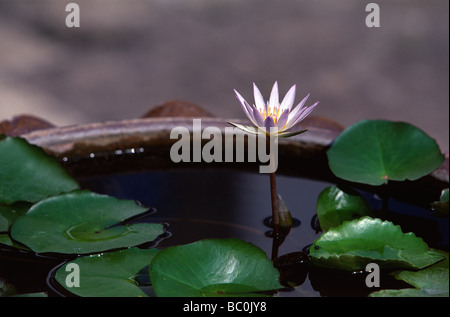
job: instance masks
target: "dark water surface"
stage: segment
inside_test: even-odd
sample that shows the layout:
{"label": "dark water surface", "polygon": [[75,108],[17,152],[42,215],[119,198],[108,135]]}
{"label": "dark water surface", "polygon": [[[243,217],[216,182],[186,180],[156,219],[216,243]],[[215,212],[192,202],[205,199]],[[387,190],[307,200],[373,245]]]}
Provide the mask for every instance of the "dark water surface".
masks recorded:
{"label": "dark water surface", "polygon": [[[269,175],[224,169],[195,168],[85,176],[78,179],[82,188],[124,199],[133,199],[156,209],[156,213],[150,216],[151,221],[167,223],[170,236],[160,241],[157,247],[161,249],[169,246],[185,244],[207,238],[238,238],[254,244],[264,250],[270,259],[274,240],[268,235],[271,229],[265,221],[271,214]],[[281,292],[276,296],[365,296],[375,290],[365,287],[365,273],[352,273],[310,268],[306,263],[307,249],[321,234],[314,225],[315,221],[317,197],[324,188],[335,184],[298,177],[277,175],[277,189],[299,225],[291,229],[285,240],[278,248],[278,256],[288,261],[279,267],[281,274],[281,280],[289,281],[300,286]],[[413,231],[432,247],[448,250],[448,218],[433,218],[428,210],[391,200],[389,200],[389,212],[379,211],[376,216],[400,224],[404,232]],[[60,263],[42,258],[38,261],[16,252],[5,256],[5,252],[0,249],[0,275],[6,282],[15,286],[19,293],[47,291],[52,295],[52,288],[47,285],[46,279],[49,271]],[[407,286],[382,273],[381,288],[398,288]],[[373,193],[362,192],[375,211],[382,208],[382,201]]]}
{"label": "dark water surface", "polygon": [[[269,175],[222,169],[206,169],[180,169],[165,171],[130,173],[85,178],[80,181],[82,186],[96,192],[111,195],[119,198],[137,200],[148,206],[154,207],[158,210],[152,218],[156,221],[168,223],[168,230],[172,235],[159,243],[158,248],[189,243],[207,238],[238,238],[254,244],[264,250],[270,259],[273,241],[268,235],[271,229],[265,221],[271,214]],[[277,175],[277,190],[300,225],[293,228],[278,249],[278,256],[300,252],[305,249],[321,235],[313,225],[315,221],[317,197],[324,188],[335,184],[298,177]],[[351,296],[364,295],[373,291],[365,287],[365,274],[352,274],[322,270],[316,271],[307,268],[305,263],[290,264],[285,274],[301,285],[290,292],[281,292],[280,296]],[[440,232],[448,232],[448,221],[430,216],[430,212],[414,206],[391,200],[389,204],[390,212],[380,212],[378,216],[402,225],[403,232],[412,231],[423,238],[430,246],[448,249],[448,234],[444,235]],[[374,210],[382,209],[382,201],[370,193],[362,192]],[[385,276],[385,286],[400,287],[389,276]]]}

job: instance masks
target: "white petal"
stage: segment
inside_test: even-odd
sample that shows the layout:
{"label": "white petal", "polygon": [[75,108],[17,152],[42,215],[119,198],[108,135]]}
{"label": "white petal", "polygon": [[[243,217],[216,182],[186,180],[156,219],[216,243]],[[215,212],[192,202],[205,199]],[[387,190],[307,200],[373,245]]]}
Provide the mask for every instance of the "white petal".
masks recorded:
{"label": "white petal", "polygon": [[280,116],[278,120],[276,125],[279,131],[282,131],[286,125],[288,119],[289,113],[288,109],[287,111],[286,109]]}
{"label": "white petal", "polygon": [[286,110],[287,109],[291,109],[295,99],[296,89],[296,85],[293,85],[290,89],[286,94],[281,103],[280,107],[282,111]]}
{"label": "white petal", "polygon": [[296,117],[297,113],[302,110],[303,107],[305,103],[309,97],[310,94],[308,94],[293,110],[291,110],[288,120],[289,123],[292,119],[292,118]]}
{"label": "white petal", "polygon": [[229,124],[233,126],[242,130],[242,131],[254,134],[261,134],[260,130],[258,128],[250,126],[243,125],[227,121]]}
{"label": "white petal", "polygon": [[257,108],[260,112],[264,112],[265,110],[265,104],[264,99],[260,91],[256,85],[257,84],[253,83],[254,93],[255,104]]}
{"label": "white petal", "polygon": [[288,118],[288,120],[287,129],[293,126],[295,121],[300,117],[307,108],[305,107],[301,108],[299,107],[300,110],[295,113],[291,112]]}
{"label": "white petal", "polygon": [[[249,115],[249,118],[255,126],[263,126],[260,124],[264,122],[263,121],[259,112],[255,107],[251,107],[245,100],[244,102],[246,107],[247,107]],[[259,115],[259,117],[254,116],[256,115]]]}
{"label": "white petal", "polygon": [[308,116],[314,109],[318,104],[320,102],[316,102],[316,103],[309,107],[301,109],[303,110],[297,114],[296,118],[293,118],[293,120],[289,122],[288,127],[285,129],[288,129],[300,122]]}
{"label": "white petal", "polygon": [[296,121],[294,124],[298,123],[299,122],[306,118],[314,109],[318,104],[320,102],[317,102],[311,106],[308,107]]}
{"label": "white petal", "polygon": [[236,95],[236,96],[241,103],[243,103],[245,100],[239,93],[235,88],[234,91]]}
{"label": "white petal", "polygon": [[272,89],[270,96],[269,103],[269,107],[273,110],[278,108],[280,104],[279,103],[279,95],[278,86],[277,82],[275,82]]}
{"label": "white petal", "polygon": [[248,118],[251,119],[252,117],[252,113],[251,108],[242,96],[235,90],[234,91],[236,95],[236,96],[240,102],[243,109]]}
{"label": "white petal", "polygon": [[253,122],[259,127],[263,127],[264,125],[264,120],[262,116],[256,107],[252,108],[253,112],[253,117],[255,121]]}

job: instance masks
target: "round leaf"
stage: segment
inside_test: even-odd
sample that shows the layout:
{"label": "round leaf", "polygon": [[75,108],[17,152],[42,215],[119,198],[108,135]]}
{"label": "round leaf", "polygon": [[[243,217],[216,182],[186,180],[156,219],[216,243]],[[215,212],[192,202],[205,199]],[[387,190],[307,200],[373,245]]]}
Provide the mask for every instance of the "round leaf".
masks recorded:
{"label": "round leaf", "polygon": [[387,289],[376,292],[370,294],[371,297],[449,297],[449,268],[448,253],[436,250],[446,257],[446,260],[438,263],[419,271],[402,271],[394,272],[394,277],[400,280],[402,280],[415,287],[416,288],[396,289]]}
{"label": "round leaf", "polygon": [[382,120],[364,120],[353,125],[344,130],[335,140],[327,153],[330,167],[332,171],[336,176],[346,180],[373,185],[381,185],[390,180],[400,181],[409,180],[415,180],[432,172],[442,164],[445,158],[441,152],[436,142],[421,130],[407,123]]}
{"label": "round leaf", "polygon": [[69,192],[79,188],[78,184],[67,172],[63,167],[59,165],[55,158],[48,155],[39,147],[29,144],[25,139],[8,137],[0,141],[0,203],[10,204],[17,201],[37,202],[42,199],[65,192]]}
{"label": "round leaf", "polygon": [[254,245],[238,239],[206,239],[185,245],[170,247],[160,252],[153,260],[150,267],[150,275],[154,290],[156,295],[164,297],[213,296],[250,296],[252,292],[267,291],[282,288],[278,281],[279,274],[264,252]]}
{"label": "round leaf", "polygon": [[[159,251],[155,249],[147,249],[132,248],[124,250],[88,256],[80,257],[64,265],[57,270],[55,277],[56,280],[62,287],[76,295],[86,297],[140,297],[147,296],[143,290],[139,287],[139,279],[142,272],[146,272],[148,278],[148,265]],[[74,273],[74,269],[66,266],[70,264],[74,264],[78,265],[79,279],[80,284],[77,288],[65,282],[72,279],[70,275]]]}
{"label": "round leaf", "polygon": [[329,186],[319,194],[316,206],[318,219],[323,232],[327,232],[329,228],[338,226],[344,222],[366,216],[371,216],[372,212],[368,203],[362,195],[356,191],[348,188],[344,189],[337,186]]}
{"label": "round leaf", "polygon": [[435,263],[443,259],[443,255],[429,250],[427,245],[422,239],[415,236],[414,233],[403,233],[400,227],[388,221],[384,221],[367,217],[345,222],[340,226],[332,228],[315,241],[310,249],[311,261],[313,265],[324,267],[355,271],[356,270],[364,270],[367,264],[373,262],[378,263],[380,267],[398,269],[420,269]]}
{"label": "round leaf", "polygon": [[31,204],[23,202],[19,202],[11,205],[0,205],[0,232],[8,232],[11,225],[17,218],[24,215],[27,211],[30,208]]}
{"label": "round leaf", "polygon": [[154,240],[160,235],[164,233],[164,228],[162,224],[150,223],[132,223],[128,224],[122,223],[127,219],[142,213],[148,209],[137,205],[133,200],[120,200],[115,198],[86,191],[78,191],[72,193],[60,195],[46,199],[32,206],[25,216],[18,218],[11,227],[11,237],[24,244],[37,253],[53,252],[71,254],[83,254],[133,246]]}

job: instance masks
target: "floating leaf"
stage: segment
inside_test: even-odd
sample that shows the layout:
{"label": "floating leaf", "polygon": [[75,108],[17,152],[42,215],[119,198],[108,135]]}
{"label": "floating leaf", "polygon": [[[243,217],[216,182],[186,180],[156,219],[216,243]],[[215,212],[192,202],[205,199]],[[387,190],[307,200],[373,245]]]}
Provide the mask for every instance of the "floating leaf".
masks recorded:
{"label": "floating leaf", "polygon": [[427,245],[422,239],[415,236],[414,233],[403,233],[400,227],[388,221],[384,221],[367,217],[363,218],[345,222],[340,226],[332,228],[315,241],[310,249],[310,253],[312,264],[323,267],[355,271],[358,270],[364,270],[367,264],[373,262],[378,263],[380,267],[384,268],[399,269],[420,269],[433,264],[445,258],[440,254],[429,250]]}
{"label": "floating leaf", "polygon": [[79,188],[78,184],[67,172],[63,167],[59,165],[55,158],[48,155],[40,148],[29,144],[25,139],[8,137],[0,141],[0,203],[10,204],[17,201],[37,202],[42,199],[65,192],[69,192]]}
{"label": "floating leaf", "polygon": [[5,233],[0,233],[0,244],[8,245],[9,246],[13,246],[13,242],[11,240],[9,236],[9,234]]}
{"label": "floating leaf", "polygon": [[338,226],[344,222],[366,216],[371,216],[372,214],[371,208],[365,198],[358,192],[349,188],[344,189],[338,186],[330,186],[326,188],[319,194],[316,206],[317,214],[321,229],[324,233],[329,230],[329,228]]}
{"label": "floating leaf", "polygon": [[[66,264],[58,269],[55,276],[56,281],[67,290],[76,295],[86,297],[143,297],[148,295],[140,288],[139,280],[143,280],[140,275],[142,271],[146,272],[148,278],[148,267],[154,256],[160,251],[155,249],[147,249],[131,248],[118,251],[88,256],[80,257]],[[65,282],[71,279],[70,275],[75,269],[66,266],[70,264],[75,264],[78,266],[80,286],[76,287]],[[147,270],[143,270],[146,266]]]}
{"label": "floating leaf", "polygon": [[12,241],[8,233],[0,233],[0,245],[6,245],[12,247],[16,248],[14,249],[19,249],[27,251],[32,251],[28,248],[27,247],[15,242],[16,241]]}
{"label": "floating leaf", "polygon": [[149,223],[124,223],[125,219],[144,213],[147,209],[130,200],[120,200],[115,198],[86,191],[78,191],[48,198],[32,206],[25,216],[18,218],[11,227],[11,237],[15,240],[24,244],[37,253],[53,252],[71,254],[83,254],[133,246],[152,241],[164,232],[163,224]]}
{"label": "floating leaf", "polygon": [[24,202],[20,202],[9,205],[1,205],[0,203],[0,232],[8,232],[11,225],[17,218],[24,215],[27,211],[30,208],[31,204]]}
{"label": "floating leaf", "polygon": [[446,256],[446,260],[440,262],[422,270],[416,271],[402,271],[394,272],[393,274],[397,279],[402,280],[416,288],[397,289],[387,289],[372,293],[368,296],[375,297],[449,297],[449,269],[448,252],[437,251]]}
{"label": "floating leaf", "polygon": [[156,296],[169,297],[223,296],[252,296],[254,292],[273,290],[283,287],[278,282],[279,274],[264,252],[253,244],[237,239],[205,239],[190,244],[171,247],[163,250],[155,257],[150,266],[150,275]]}
{"label": "floating leaf", "polygon": [[10,205],[0,205],[0,244],[11,246],[17,248],[29,250],[23,246],[19,245],[11,240],[9,236],[9,230],[13,222],[19,217],[24,215],[30,207],[31,205],[30,203],[22,202],[18,202]]}
{"label": "floating leaf", "polygon": [[363,120],[347,128],[336,138],[327,153],[330,167],[335,175],[346,180],[373,185],[381,185],[390,180],[400,181],[409,180],[415,180],[430,173],[440,166],[445,158],[441,152],[435,140],[431,138],[421,130],[407,123],[382,120]]}

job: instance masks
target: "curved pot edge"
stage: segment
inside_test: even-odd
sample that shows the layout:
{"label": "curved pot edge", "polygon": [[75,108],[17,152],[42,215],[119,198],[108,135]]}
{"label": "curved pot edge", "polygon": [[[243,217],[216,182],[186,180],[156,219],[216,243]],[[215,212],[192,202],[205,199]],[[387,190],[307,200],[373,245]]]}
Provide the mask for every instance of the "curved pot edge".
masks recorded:
{"label": "curved pot edge", "polygon": [[[169,145],[175,143],[178,139],[170,139],[170,132],[176,127],[186,127],[191,134],[194,133],[193,118],[173,117],[165,117],[161,118],[144,118],[93,123],[44,129],[35,131],[21,135],[31,143],[42,147],[49,153],[57,157],[72,156],[86,156],[91,153],[113,151],[120,148],[124,149],[138,146]],[[335,138],[342,132],[337,129],[330,129],[314,126],[310,126],[300,123],[297,129],[308,129],[308,132],[286,139],[279,139],[279,153],[283,155],[313,158],[324,154]],[[218,118],[201,118],[201,129],[208,127],[218,127],[224,137],[233,129],[228,123],[226,119]],[[433,172],[430,176],[440,182],[449,183],[449,156],[447,152],[443,165]],[[247,120],[231,119],[235,123],[247,124]]]}

